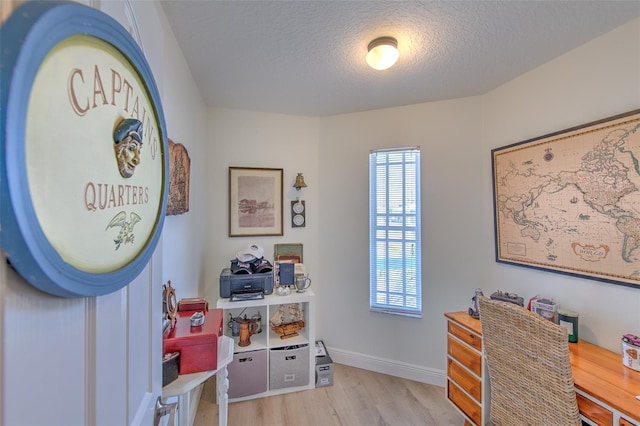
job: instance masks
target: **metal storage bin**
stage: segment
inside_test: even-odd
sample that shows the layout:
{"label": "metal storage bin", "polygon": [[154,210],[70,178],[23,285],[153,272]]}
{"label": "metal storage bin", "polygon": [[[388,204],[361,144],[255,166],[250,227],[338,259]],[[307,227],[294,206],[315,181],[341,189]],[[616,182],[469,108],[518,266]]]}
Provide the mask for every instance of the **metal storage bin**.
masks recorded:
{"label": "metal storage bin", "polygon": [[309,358],[310,356],[308,344],[307,344],[270,349],[269,360],[270,360],[269,381],[269,389],[278,389],[290,387],[308,385],[309,383]]}
{"label": "metal storage bin", "polygon": [[324,341],[316,341],[316,346],[321,345],[324,350],[324,355],[321,356],[316,354],[315,361],[315,386],[316,388],[320,387],[331,386],[333,385],[333,362],[323,342]]}

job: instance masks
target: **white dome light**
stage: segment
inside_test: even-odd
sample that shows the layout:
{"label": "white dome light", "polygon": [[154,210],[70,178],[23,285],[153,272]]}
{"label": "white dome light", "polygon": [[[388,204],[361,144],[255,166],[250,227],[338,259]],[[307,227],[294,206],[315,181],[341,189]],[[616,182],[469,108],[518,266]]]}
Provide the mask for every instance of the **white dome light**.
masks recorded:
{"label": "white dome light", "polygon": [[399,53],[397,49],[397,39],[390,37],[380,37],[370,42],[368,46],[368,52],[366,56],[366,60],[369,66],[377,70],[384,70],[389,68],[394,65],[399,57]]}

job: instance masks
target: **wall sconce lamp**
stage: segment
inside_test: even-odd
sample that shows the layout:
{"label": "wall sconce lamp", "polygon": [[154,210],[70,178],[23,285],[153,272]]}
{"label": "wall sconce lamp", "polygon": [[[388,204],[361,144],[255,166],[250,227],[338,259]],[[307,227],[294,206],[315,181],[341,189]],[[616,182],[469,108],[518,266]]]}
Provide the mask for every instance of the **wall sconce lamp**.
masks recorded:
{"label": "wall sconce lamp", "polygon": [[306,208],[305,201],[299,199],[300,193],[301,188],[307,187],[302,173],[298,173],[295,182],[293,186],[297,192],[297,196],[295,201],[291,201],[291,213],[292,227],[297,228],[306,226]]}
{"label": "wall sconce lamp", "polygon": [[384,70],[389,68],[395,64],[399,57],[399,53],[397,49],[397,40],[392,37],[381,37],[375,39],[368,44],[368,52],[366,56],[366,63],[372,68],[378,70]]}

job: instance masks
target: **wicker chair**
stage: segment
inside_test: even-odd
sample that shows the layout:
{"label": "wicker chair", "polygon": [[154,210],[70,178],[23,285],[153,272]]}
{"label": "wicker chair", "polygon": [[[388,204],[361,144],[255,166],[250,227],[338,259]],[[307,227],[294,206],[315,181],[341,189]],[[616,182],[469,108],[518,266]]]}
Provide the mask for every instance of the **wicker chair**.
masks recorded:
{"label": "wicker chair", "polygon": [[479,297],[479,307],[485,354],[489,372],[491,393],[490,416],[492,424],[502,426],[520,425],[543,426],[561,426],[582,425],[578,410],[569,353],[567,330],[515,304],[493,300],[486,297]]}

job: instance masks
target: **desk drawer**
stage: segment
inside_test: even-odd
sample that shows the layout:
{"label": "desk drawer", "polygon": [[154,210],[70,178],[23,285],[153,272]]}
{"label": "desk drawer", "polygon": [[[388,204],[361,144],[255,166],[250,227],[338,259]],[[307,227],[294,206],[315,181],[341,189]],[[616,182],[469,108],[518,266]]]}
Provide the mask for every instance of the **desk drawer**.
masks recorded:
{"label": "desk drawer", "polygon": [[449,355],[459,361],[460,363],[468,368],[478,376],[481,376],[482,361],[480,352],[478,352],[459,342],[450,336],[448,336],[448,351]]}
{"label": "desk drawer", "polygon": [[609,426],[613,425],[613,413],[587,398],[577,393],[577,402],[580,413],[600,426]]}
{"label": "desk drawer", "polygon": [[481,425],[481,420],[482,414],[480,405],[467,395],[453,382],[449,380],[448,383],[448,399],[452,402],[472,420],[475,425]]}
{"label": "desk drawer", "polygon": [[465,342],[479,351],[483,350],[482,349],[482,341],[481,337],[476,334],[469,331],[449,321],[448,324],[448,332],[453,335],[457,337],[461,340]]}
{"label": "desk drawer", "polygon": [[481,379],[470,373],[459,364],[451,358],[446,359],[448,363],[447,372],[448,377],[465,390],[478,402],[482,402],[481,395]]}

